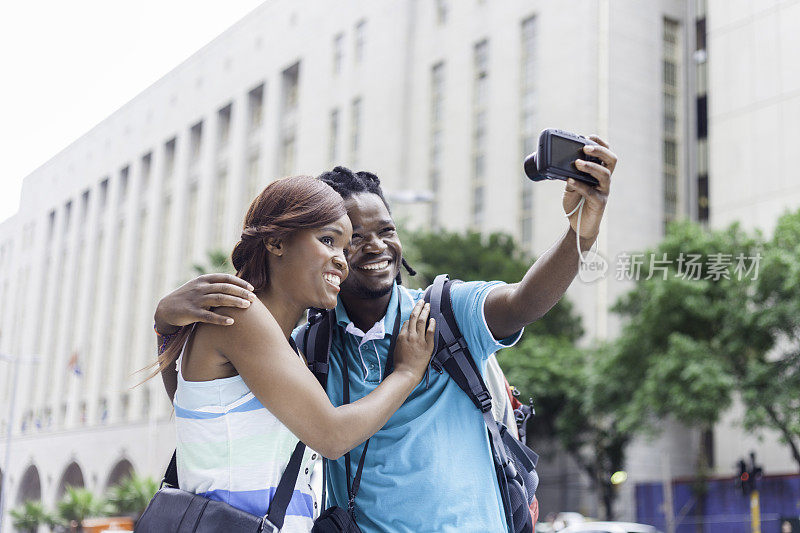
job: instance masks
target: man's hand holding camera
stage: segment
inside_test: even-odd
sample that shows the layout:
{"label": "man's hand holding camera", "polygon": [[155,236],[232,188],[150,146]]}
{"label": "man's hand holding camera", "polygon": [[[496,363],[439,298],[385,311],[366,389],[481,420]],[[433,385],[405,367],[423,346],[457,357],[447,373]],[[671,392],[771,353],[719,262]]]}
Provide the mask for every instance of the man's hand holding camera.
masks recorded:
{"label": "man's hand holding camera", "polygon": [[[580,171],[589,174],[598,180],[599,185],[593,186],[572,178],[567,180],[562,203],[566,214],[574,212],[581,199],[585,199],[580,219],[580,230],[581,248],[585,250],[591,246],[597,237],[610,190],[611,176],[614,171],[617,161],[617,156],[609,149],[609,145],[599,137],[593,134],[589,138],[598,145],[587,144],[583,149],[584,153],[588,156],[599,159],[601,163],[592,162],[579,159],[575,160],[575,167]],[[577,235],[579,212],[575,211],[569,218],[570,227]]]}

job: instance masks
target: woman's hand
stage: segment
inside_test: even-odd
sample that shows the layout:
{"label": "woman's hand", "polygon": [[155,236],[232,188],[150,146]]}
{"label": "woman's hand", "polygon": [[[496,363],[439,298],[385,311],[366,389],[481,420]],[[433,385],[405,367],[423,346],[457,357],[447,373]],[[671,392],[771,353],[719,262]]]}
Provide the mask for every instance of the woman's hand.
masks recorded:
{"label": "woman's hand", "polygon": [[400,372],[408,372],[415,379],[414,384],[418,383],[422,378],[431,358],[435,343],[435,322],[433,318],[428,321],[431,306],[420,299],[415,306],[408,321],[404,323],[399,334],[395,347],[394,361],[395,371]]}

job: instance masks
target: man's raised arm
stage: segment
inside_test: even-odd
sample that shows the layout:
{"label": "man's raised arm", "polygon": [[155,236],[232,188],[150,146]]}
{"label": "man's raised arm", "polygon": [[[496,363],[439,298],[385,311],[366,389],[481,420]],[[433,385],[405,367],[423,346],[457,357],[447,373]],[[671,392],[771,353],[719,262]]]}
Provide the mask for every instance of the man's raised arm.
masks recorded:
{"label": "man's raised arm", "polygon": [[[169,335],[175,333],[182,326],[200,322],[222,325],[229,325],[233,323],[233,319],[213,312],[214,307],[232,307],[247,308],[255,298],[251,284],[233,275],[227,274],[206,274],[193,279],[165,296],[159,301],[154,316],[158,350],[159,356],[169,344]],[[161,373],[164,386],[171,402],[173,400],[177,387],[177,373],[174,365],[168,365]]]}
{"label": "man's raised arm", "polygon": [[[499,287],[488,294],[484,307],[485,317],[490,330],[496,339],[506,338],[541,317],[559,301],[577,274],[580,260],[576,243],[578,213],[574,212],[569,218],[570,228],[530,268],[520,282]],[[594,134],[590,138],[601,146],[584,146],[585,153],[599,158],[603,165],[581,160],[576,161],[577,168],[597,178],[600,184],[595,187],[570,179],[566,185],[562,203],[566,214],[574,211],[581,199],[585,199],[580,222],[580,247],[582,251],[588,250],[596,240],[609,194],[611,177],[617,162],[617,157],[609,148],[608,144]]]}

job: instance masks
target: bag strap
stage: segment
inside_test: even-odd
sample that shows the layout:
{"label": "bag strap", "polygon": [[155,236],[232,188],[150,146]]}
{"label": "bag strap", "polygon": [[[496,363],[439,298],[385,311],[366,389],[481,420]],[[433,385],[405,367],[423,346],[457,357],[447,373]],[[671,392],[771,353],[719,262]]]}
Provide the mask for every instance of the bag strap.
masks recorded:
{"label": "bag strap", "polygon": [[[308,322],[299,329],[297,336],[297,340],[301,349],[306,357],[308,367],[318,380],[324,389],[326,389],[329,366],[329,356],[333,333],[333,325],[335,321],[335,311],[314,308],[310,308],[308,312]],[[323,509],[326,505],[327,489],[327,459],[323,458],[323,472],[321,502]]]}
{"label": "bag strap", "polygon": [[301,342],[300,346],[305,356],[309,368],[324,388],[326,387],[329,364],[329,354],[332,341],[333,326],[335,319],[335,311],[311,308],[308,313],[308,321],[299,331],[297,337]]}
{"label": "bag strap", "polygon": [[[174,488],[179,488],[179,484],[177,472],[177,449],[175,449],[161,482],[160,489],[165,485]],[[178,373],[180,373],[180,367],[182,358],[190,339],[197,327],[197,323],[193,324],[189,334],[185,340],[175,364]]]}
{"label": "bag strap", "polygon": [[[302,441],[298,442],[282,475],[271,501],[264,519],[275,527],[279,531],[283,526],[285,519],[286,512],[292,498],[301,466],[303,456],[306,446]],[[289,341],[295,352],[299,354],[297,345],[294,340],[290,336]]]}
{"label": "bag strap", "polygon": [[[445,273],[436,277],[433,284],[426,292],[424,297],[431,305],[431,315],[436,321],[439,341],[437,353],[433,357],[432,364],[437,371],[446,370],[450,376],[481,412],[488,432],[495,468],[506,475],[497,477],[500,479],[517,477],[516,467],[508,458],[497,423],[491,414],[492,398],[479,371],[465,339],[461,333],[452,310],[450,290],[453,283]],[[499,486],[508,525],[513,523],[507,484],[500,482]]]}
{"label": "bag strap", "polygon": [[432,362],[434,369],[441,373],[444,368],[461,389],[465,391],[471,400],[482,413],[491,412],[492,398],[470,352],[466,341],[459,328],[452,310],[452,305],[450,293],[451,285],[456,282],[450,280],[445,273],[436,277],[433,284],[425,293],[425,300],[431,304],[431,317],[435,318],[439,341],[437,351],[433,357]]}
{"label": "bag strap", "polygon": [[[348,496],[348,512],[353,513],[354,509],[354,501],[359,489],[364,463],[370,439],[367,439],[359,461],[355,476],[351,484],[351,475],[350,452],[345,453],[345,465]],[[398,291],[398,305],[389,349],[387,357],[387,362],[382,379],[384,379],[393,371],[393,356],[400,329],[401,321],[401,306],[402,298]],[[343,361],[342,383],[343,387],[343,404],[350,404],[349,379],[349,368],[346,360]]]}

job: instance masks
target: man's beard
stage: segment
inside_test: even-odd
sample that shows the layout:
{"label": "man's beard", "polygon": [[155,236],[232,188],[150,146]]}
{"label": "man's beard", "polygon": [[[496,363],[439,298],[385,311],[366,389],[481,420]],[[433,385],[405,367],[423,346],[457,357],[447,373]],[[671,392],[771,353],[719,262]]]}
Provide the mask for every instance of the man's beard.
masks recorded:
{"label": "man's beard", "polygon": [[357,284],[353,284],[353,286],[347,286],[343,285],[342,288],[344,289],[355,297],[361,299],[377,299],[389,294],[392,290],[393,286],[392,282],[383,287],[375,288]]}

